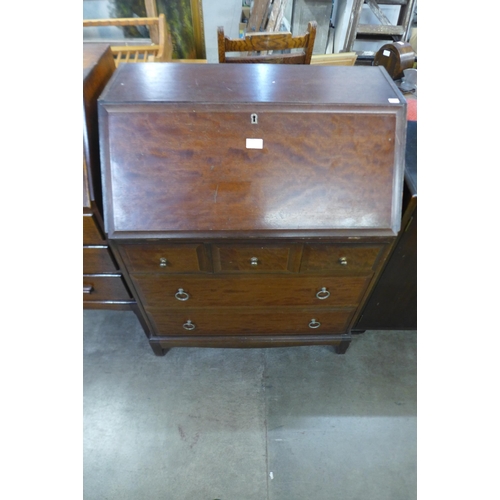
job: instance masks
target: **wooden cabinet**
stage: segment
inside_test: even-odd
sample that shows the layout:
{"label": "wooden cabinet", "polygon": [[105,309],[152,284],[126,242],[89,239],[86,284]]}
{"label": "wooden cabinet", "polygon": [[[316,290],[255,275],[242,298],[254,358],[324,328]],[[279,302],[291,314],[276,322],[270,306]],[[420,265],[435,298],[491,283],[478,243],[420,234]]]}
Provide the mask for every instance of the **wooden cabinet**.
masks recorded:
{"label": "wooden cabinet", "polygon": [[243,347],[330,344],[344,353],[351,339],[351,331],[400,229],[406,125],[406,102],[383,68],[262,65],[186,65],[175,63],[119,66],[99,100],[106,231],[114,254],[149,328],[146,333],[155,354],[162,354],[172,346],[214,346]]}
{"label": "wooden cabinet", "polygon": [[97,100],[114,71],[115,66],[110,47],[105,44],[83,44],[83,108],[84,114],[83,129],[83,308],[129,309],[135,306],[135,302],[125,282],[105,236],[102,218],[102,193],[98,125]]}

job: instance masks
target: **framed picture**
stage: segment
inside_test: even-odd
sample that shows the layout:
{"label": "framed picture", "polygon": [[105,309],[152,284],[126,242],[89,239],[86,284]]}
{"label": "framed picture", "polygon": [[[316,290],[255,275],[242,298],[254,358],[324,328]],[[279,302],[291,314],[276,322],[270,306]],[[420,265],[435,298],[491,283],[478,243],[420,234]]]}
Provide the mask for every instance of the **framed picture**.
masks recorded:
{"label": "framed picture", "polygon": [[171,34],[175,59],[206,59],[203,19],[202,0],[144,0],[147,16],[155,17],[160,13],[165,14],[167,24]]}
{"label": "framed picture", "polygon": [[[173,48],[173,59],[206,59],[203,19],[202,0],[84,0],[84,19],[126,18],[137,17],[156,17],[163,12],[170,32]],[[150,38],[147,30],[132,26],[120,28],[96,28],[86,36],[86,41],[95,40],[123,38],[130,40],[137,38]]]}

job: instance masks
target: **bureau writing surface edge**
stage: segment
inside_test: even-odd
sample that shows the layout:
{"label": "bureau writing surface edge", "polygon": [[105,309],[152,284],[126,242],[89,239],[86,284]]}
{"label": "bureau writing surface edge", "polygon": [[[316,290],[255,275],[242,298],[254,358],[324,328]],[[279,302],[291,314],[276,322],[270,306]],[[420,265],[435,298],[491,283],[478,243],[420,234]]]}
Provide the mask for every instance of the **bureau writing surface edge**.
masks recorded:
{"label": "bureau writing surface edge", "polygon": [[216,346],[241,347],[330,344],[345,353],[353,325],[400,228],[406,122],[406,102],[382,67],[327,67],[264,65],[186,65],[175,63],[149,65],[125,65],[118,67],[99,100],[99,110],[105,222],[107,234],[124,276],[147,322],[149,342],[157,355],[174,346]]}

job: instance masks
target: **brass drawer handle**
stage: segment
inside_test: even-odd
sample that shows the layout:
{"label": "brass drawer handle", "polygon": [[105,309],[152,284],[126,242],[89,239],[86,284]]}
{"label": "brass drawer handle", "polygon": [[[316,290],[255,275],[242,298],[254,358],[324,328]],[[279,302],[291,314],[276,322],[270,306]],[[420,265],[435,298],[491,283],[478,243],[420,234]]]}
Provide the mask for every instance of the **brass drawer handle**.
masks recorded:
{"label": "brass drawer handle", "polygon": [[339,264],[342,265],[346,266],[347,264],[347,258],[345,257],[340,257],[339,260]]}
{"label": "brass drawer handle", "polygon": [[178,300],[183,301],[187,301],[190,297],[191,296],[187,293],[181,288],[179,288],[177,292],[175,294],[175,298]]}
{"label": "brass drawer handle", "polygon": [[93,286],[91,285],[85,285],[84,283],[83,288],[83,293],[85,294],[89,294],[93,292],[94,290]]}
{"label": "brass drawer handle", "polygon": [[257,257],[252,257],[250,260],[251,265],[253,266],[257,266],[259,262]]}
{"label": "brass drawer handle", "polygon": [[167,267],[167,264],[168,262],[166,258],[161,258],[159,259],[160,261],[160,267]]}
{"label": "brass drawer handle", "polygon": [[327,287],[322,287],[322,289],[316,293],[316,297],[321,300],[327,299],[330,295],[330,292],[325,288]]}
{"label": "brass drawer handle", "polygon": [[187,321],[184,325],[183,323],[183,328],[190,331],[195,329],[195,325],[190,321],[192,320],[187,320]]}
{"label": "brass drawer handle", "polygon": [[311,319],[310,324],[309,322],[309,327],[313,329],[317,328],[322,325],[321,324],[321,323],[315,320],[316,319]]}

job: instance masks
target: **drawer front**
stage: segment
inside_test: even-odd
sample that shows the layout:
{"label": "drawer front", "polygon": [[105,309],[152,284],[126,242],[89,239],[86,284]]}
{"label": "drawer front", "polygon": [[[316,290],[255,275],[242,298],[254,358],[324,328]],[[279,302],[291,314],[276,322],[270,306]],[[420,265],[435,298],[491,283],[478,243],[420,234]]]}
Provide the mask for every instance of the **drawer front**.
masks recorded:
{"label": "drawer front", "polygon": [[104,276],[88,275],[83,275],[83,301],[110,301],[131,300],[131,297],[126,288],[121,275],[108,275]]}
{"label": "drawer front", "polygon": [[343,333],[347,328],[355,309],[334,310],[311,308],[283,308],[279,309],[263,308],[221,308],[217,310],[209,309],[166,310],[154,309],[148,309],[149,316],[156,327],[157,335],[208,335],[301,334]]}
{"label": "drawer front", "polygon": [[83,274],[91,274],[112,273],[118,270],[111,255],[109,248],[106,246],[89,246],[83,248]]}
{"label": "drawer front", "polygon": [[131,273],[163,273],[167,274],[176,273],[190,273],[211,272],[211,267],[204,244],[161,244],[121,245],[120,249]]}
{"label": "drawer front", "polygon": [[261,273],[272,272],[283,273],[294,272],[296,267],[295,262],[297,253],[296,246],[245,244],[247,245],[213,245],[214,272],[236,272]]}
{"label": "drawer front", "polygon": [[229,277],[215,276],[211,277],[182,275],[174,276],[142,275],[133,275],[132,278],[144,305],[156,308],[181,308],[247,306],[251,307],[272,306],[303,306],[336,307],[357,306],[369,282],[368,277],[302,276],[275,276],[271,277],[242,275],[237,277]]}
{"label": "drawer front", "polygon": [[305,273],[328,272],[333,272],[340,274],[371,273],[374,269],[384,246],[362,246],[340,245],[314,244],[305,244],[304,246],[300,268],[300,272]]}
{"label": "drawer front", "polygon": [[83,214],[83,245],[97,245],[102,244],[105,240],[101,232],[97,223],[94,215],[90,214]]}

